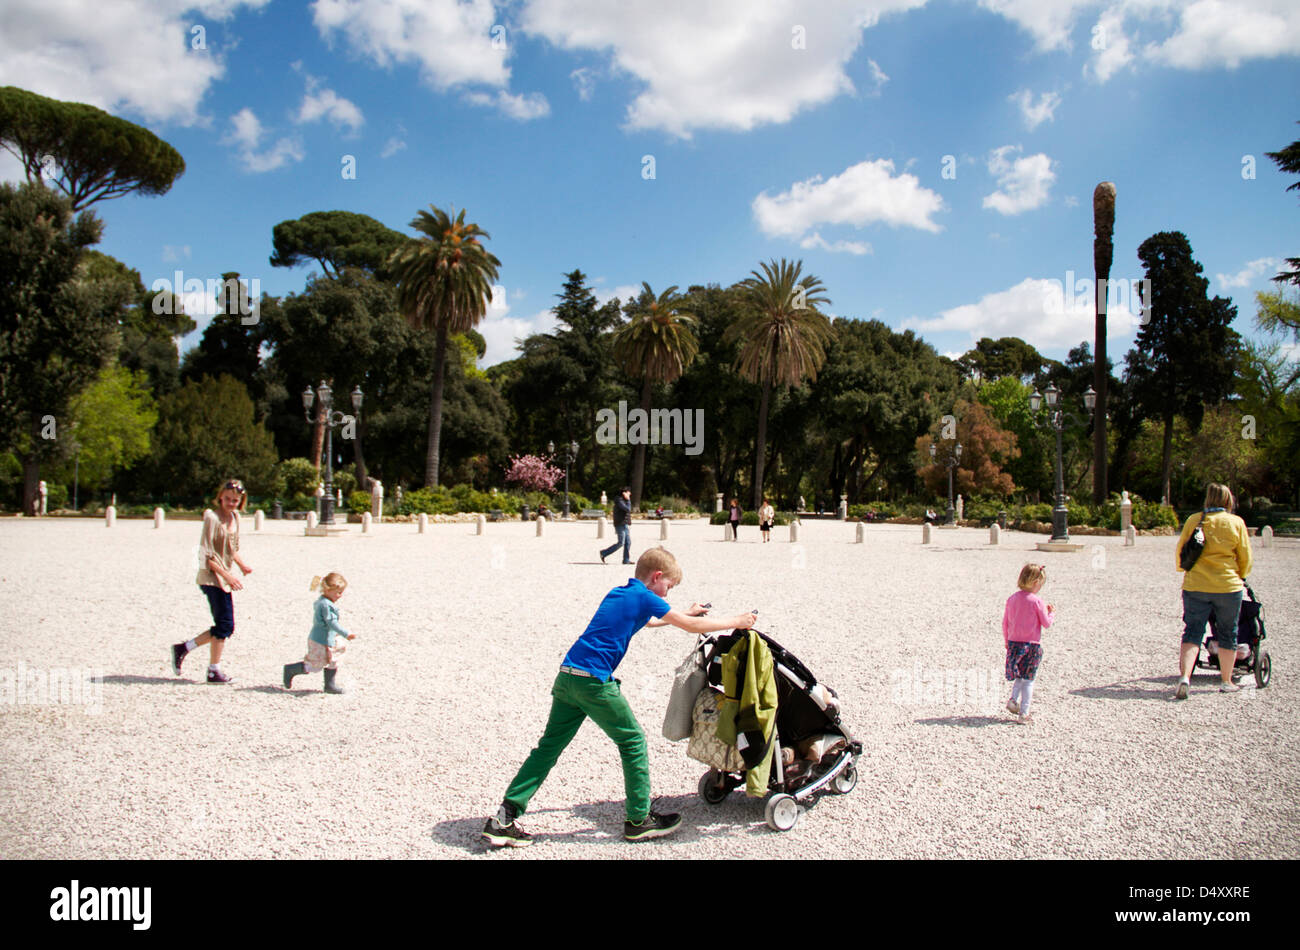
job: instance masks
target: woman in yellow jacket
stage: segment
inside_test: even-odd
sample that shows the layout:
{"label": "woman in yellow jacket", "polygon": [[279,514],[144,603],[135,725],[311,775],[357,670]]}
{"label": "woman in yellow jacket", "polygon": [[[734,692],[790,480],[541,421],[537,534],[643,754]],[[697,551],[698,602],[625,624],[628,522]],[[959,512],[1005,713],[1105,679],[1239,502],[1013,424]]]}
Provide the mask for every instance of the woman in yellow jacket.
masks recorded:
{"label": "woman in yellow jacket", "polygon": [[1185,572],[1182,589],[1184,629],[1180,658],[1180,676],[1175,695],[1176,699],[1186,699],[1192,672],[1209,618],[1214,617],[1221,677],[1220,691],[1233,692],[1239,689],[1231,680],[1235,660],[1238,617],[1243,597],[1244,580],[1252,570],[1252,554],[1248,531],[1243,519],[1231,513],[1235,506],[1233,495],[1225,485],[1214,483],[1208,486],[1203,511],[1190,516],[1182,530],[1175,554],[1178,570],[1182,573],[1181,554],[1184,545],[1198,525],[1203,528],[1205,542],[1202,552],[1193,567]]}

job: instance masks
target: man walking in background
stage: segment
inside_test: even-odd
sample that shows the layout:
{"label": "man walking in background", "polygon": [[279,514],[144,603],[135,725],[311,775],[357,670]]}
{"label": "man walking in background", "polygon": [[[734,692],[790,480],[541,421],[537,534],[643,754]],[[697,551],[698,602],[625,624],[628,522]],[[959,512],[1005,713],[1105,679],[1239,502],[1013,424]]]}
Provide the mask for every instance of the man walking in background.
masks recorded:
{"label": "man walking in background", "polygon": [[622,545],[623,549],[623,564],[629,564],[633,563],[630,557],[630,519],[631,515],[630,494],[630,488],[624,486],[614,504],[613,522],[616,534],[616,539],[614,544],[600,552],[601,562],[605,563],[606,557]]}

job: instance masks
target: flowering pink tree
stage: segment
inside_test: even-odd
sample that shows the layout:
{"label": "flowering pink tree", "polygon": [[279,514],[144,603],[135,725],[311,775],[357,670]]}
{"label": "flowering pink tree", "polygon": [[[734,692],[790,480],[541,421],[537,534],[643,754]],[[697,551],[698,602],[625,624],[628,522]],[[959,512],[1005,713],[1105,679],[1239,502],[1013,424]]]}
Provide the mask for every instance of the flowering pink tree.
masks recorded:
{"label": "flowering pink tree", "polygon": [[564,473],[562,470],[550,464],[550,459],[532,455],[512,456],[505,477],[507,482],[519,485],[524,491],[534,491],[551,492]]}

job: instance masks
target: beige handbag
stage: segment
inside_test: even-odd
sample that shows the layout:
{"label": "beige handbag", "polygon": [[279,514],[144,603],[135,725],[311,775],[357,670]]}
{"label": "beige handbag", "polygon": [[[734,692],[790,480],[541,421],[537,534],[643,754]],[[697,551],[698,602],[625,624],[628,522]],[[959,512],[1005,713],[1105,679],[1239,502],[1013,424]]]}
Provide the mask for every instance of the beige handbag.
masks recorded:
{"label": "beige handbag", "polygon": [[693,709],[693,728],[687,751],[688,756],[723,772],[738,772],[746,769],[739,749],[725,743],[716,735],[719,715],[719,706],[723,696],[720,691],[710,688],[700,690]]}

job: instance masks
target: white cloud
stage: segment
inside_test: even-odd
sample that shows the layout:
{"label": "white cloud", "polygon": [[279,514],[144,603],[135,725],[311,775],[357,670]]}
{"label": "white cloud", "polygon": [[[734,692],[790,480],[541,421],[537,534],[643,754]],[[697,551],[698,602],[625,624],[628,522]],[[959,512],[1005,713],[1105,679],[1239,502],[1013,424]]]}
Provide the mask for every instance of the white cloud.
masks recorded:
{"label": "white cloud", "polygon": [[1061,102],[1060,96],[1053,92],[1041,93],[1036,104],[1033,100],[1033,93],[1027,89],[1022,89],[1008,98],[1017,104],[1028,129],[1032,130],[1045,121],[1051,121],[1054,117],[1054,112]]}
{"label": "white cloud", "polygon": [[[1009,289],[985,295],[975,303],[962,305],[942,312],[935,318],[907,318],[902,323],[902,328],[925,333],[953,332],[967,334],[972,345],[982,337],[1018,336],[1041,351],[1071,348],[1094,337],[1093,282],[1079,276],[1072,288],[1065,288],[1063,280],[1027,278]],[[1111,282],[1107,312],[1108,342],[1128,339],[1134,335],[1140,323],[1134,312],[1139,306],[1127,283]]]}
{"label": "white cloud", "polygon": [[983,199],[983,207],[992,209],[1004,215],[1013,215],[1037,208],[1046,202],[1051,185],[1055,179],[1051,160],[1043,153],[1017,158],[1013,161],[1007,160],[1010,154],[1021,150],[1020,146],[1006,145],[992,151],[988,163],[988,171],[997,177],[998,190]]}
{"label": "white cloud", "polygon": [[405,141],[393,136],[387,140],[381,151],[381,158],[388,158],[407,147]]}
{"label": "white cloud", "polygon": [[868,59],[867,62],[873,86],[871,94],[875,96],[879,96],[885,83],[889,81],[889,77],[873,59]]}
{"label": "white cloud", "polygon": [[321,85],[322,80],[312,76],[306,76],[307,89],[296,119],[298,123],[313,122],[325,117],[337,127],[346,127],[350,133],[356,134],[364,123],[364,118],[360,109],[348,99],[339,96],[332,90]]}
{"label": "white cloud", "polygon": [[508,308],[504,311],[489,309],[485,317],[475,328],[486,340],[486,351],[479,364],[484,368],[516,358],[519,354],[516,342],[536,333],[547,333],[555,329],[557,322],[551,309],[540,311],[528,317],[510,316]]}
{"label": "white cloud", "polygon": [[864,255],[874,253],[871,244],[866,242],[849,241],[841,240],[833,242],[826,242],[817,231],[800,240],[800,247],[807,249],[818,248],[833,252],[845,252],[857,255]]}
{"label": "white cloud", "polygon": [[[659,129],[686,139],[697,129],[716,128],[745,131],[764,124],[785,122],[797,113],[855,90],[844,69],[859,48],[864,30],[889,13],[921,6],[926,0],[871,0],[809,4],[794,0],[709,0],[669,0],[651,5],[611,3],[606,0],[529,0],[520,11],[522,28],[566,50],[585,50],[608,56],[611,67],[644,85],[626,110],[626,125],[633,129]],[[872,74],[878,84],[883,76],[877,68]]]}
{"label": "white cloud", "polygon": [[278,139],[273,146],[263,147],[264,131],[259,120],[250,108],[246,107],[231,118],[231,141],[224,143],[237,145],[237,158],[248,172],[259,173],[274,170],[292,162],[301,161],[304,157],[302,143],[295,137]]}
{"label": "white cloud", "polygon": [[1282,260],[1278,258],[1264,257],[1249,262],[1234,275],[1220,273],[1216,274],[1216,279],[1221,287],[1226,289],[1243,288],[1248,287],[1264,274],[1268,273],[1271,277],[1282,264]]}
{"label": "white cloud", "polygon": [[163,262],[177,262],[191,257],[191,245],[186,245],[180,246],[164,245],[162,255]]}
{"label": "white cloud", "polygon": [[1078,15],[1079,8],[1092,5],[1095,0],[979,0],[979,5],[984,8],[1007,18],[1032,34],[1038,49],[1044,51],[1069,48],[1071,29]]}
{"label": "white cloud", "polygon": [[581,101],[590,101],[593,95],[595,84],[593,70],[588,67],[580,67],[570,72],[570,77]]}
{"label": "white cloud", "polygon": [[592,292],[596,298],[598,306],[602,306],[617,297],[623,305],[639,297],[643,289],[640,284],[619,285],[611,289],[605,289],[598,286],[604,282],[605,278],[596,278],[591,281],[593,285]]}
{"label": "white cloud", "polygon": [[[259,9],[270,0],[115,0],[111,4],[95,0],[5,0],[0,38],[0,85],[14,85],[51,98],[87,103],[116,114],[128,113],[150,122],[173,122],[188,126],[205,122],[198,106],[214,82],[225,75],[226,65],[216,46],[212,21],[224,20],[240,9]],[[193,48],[200,38],[206,48]]]}
{"label": "white cloud", "polygon": [[1130,42],[1124,26],[1124,10],[1117,6],[1108,9],[1101,15],[1091,31],[1090,46],[1095,52],[1093,62],[1084,68],[1085,74],[1094,76],[1098,81],[1104,82],[1134,61],[1134,57],[1130,50]]}
{"label": "white cloud", "polygon": [[312,6],[313,21],[320,35],[329,41],[338,36],[357,53],[386,68],[394,63],[419,65],[423,81],[439,92],[463,84],[480,84],[502,89],[509,84],[510,72],[506,64],[509,48],[493,47],[491,30],[498,22],[493,0],[315,0]]}
{"label": "white cloud", "polygon": [[768,236],[784,236],[813,242],[803,246],[819,246],[856,253],[869,253],[869,246],[853,242],[836,242],[836,246],[826,245],[819,234],[807,235],[821,225],[851,225],[857,229],[878,222],[895,227],[911,227],[932,232],[939,232],[942,228],[931,217],[945,207],[939,194],[920,186],[918,179],[910,174],[893,175],[893,161],[881,159],[873,162],[863,161],[824,181],[820,175],[795,183],[785,192],[772,196],[762,192],[752,201],[752,210],[761,231]]}
{"label": "white cloud", "polygon": [[1179,6],[1179,23],[1177,31],[1161,42],[1148,44],[1145,53],[1157,61],[1177,68],[1196,69],[1218,66],[1234,69],[1244,61],[1300,54],[1300,5],[1291,0],[1196,0]]}
{"label": "white cloud", "polygon": [[546,116],[550,111],[549,103],[541,93],[532,93],[525,95],[512,94],[502,90],[492,94],[477,92],[465,93],[465,99],[472,104],[496,108],[509,117],[519,120],[525,121]]}

